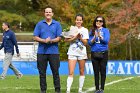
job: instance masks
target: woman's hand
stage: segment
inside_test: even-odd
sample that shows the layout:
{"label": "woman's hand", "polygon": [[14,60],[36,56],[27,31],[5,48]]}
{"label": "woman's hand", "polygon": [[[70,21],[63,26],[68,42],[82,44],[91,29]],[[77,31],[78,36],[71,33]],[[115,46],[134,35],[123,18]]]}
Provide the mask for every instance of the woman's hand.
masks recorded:
{"label": "woman's hand", "polygon": [[64,41],[69,42],[73,41],[77,39],[77,36],[73,36],[70,38],[65,38]]}
{"label": "woman's hand", "polygon": [[96,38],[95,34],[94,36],[91,40],[92,43],[94,43]]}
{"label": "woman's hand", "polygon": [[80,33],[77,35],[77,39],[83,40],[82,39],[82,35]]}
{"label": "woman's hand", "polygon": [[100,32],[97,32],[98,36],[101,40],[103,40],[103,36],[101,36]]}

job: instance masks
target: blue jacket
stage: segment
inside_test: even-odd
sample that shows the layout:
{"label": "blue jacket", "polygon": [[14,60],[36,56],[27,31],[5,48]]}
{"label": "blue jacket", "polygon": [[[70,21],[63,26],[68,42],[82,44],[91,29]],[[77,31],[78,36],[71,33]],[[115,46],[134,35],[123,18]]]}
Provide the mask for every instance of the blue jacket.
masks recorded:
{"label": "blue jacket", "polygon": [[14,46],[15,46],[17,54],[19,53],[19,51],[17,43],[16,37],[13,31],[10,30],[6,31],[3,33],[3,38],[2,43],[0,47],[1,50],[4,46],[4,53],[12,53],[13,56],[14,52]]}
{"label": "blue jacket", "polygon": [[108,50],[108,45],[110,38],[110,33],[108,29],[106,28],[102,28],[101,30],[101,34],[103,38],[103,40],[100,40],[97,36],[94,43],[91,42],[92,38],[93,40],[94,34],[93,36],[92,31],[91,32],[90,30],[88,43],[91,47],[91,51],[94,52],[99,52]]}

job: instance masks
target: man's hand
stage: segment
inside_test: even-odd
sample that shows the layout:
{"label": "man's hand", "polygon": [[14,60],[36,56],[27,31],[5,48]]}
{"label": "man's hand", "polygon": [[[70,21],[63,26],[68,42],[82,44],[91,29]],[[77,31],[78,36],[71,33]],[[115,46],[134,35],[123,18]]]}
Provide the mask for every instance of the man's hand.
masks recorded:
{"label": "man's hand", "polygon": [[49,37],[45,39],[45,43],[50,43],[51,39],[50,37]]}

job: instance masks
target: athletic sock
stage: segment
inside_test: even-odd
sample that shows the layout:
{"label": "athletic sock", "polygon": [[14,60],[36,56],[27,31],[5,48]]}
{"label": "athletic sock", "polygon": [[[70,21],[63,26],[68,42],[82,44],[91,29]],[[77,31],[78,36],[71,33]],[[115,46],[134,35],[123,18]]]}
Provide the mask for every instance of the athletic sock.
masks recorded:
{"label": "athletic sock", "polygon": [[70,91],[71,86],[73,82],[73,77],[68,77],[67,80],[67,91]]}
{"label": "athletic sock", "polygon": [[79,92],[82,92],[83,84],[84,84],[85,76],[80,76],[79,79]]}

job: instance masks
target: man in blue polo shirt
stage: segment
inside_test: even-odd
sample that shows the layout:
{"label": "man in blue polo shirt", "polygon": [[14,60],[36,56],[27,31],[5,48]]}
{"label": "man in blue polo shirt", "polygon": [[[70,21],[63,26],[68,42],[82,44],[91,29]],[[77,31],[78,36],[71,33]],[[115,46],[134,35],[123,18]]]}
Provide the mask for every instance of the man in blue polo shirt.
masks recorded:
{"label": "man in blue polo shirt", "polygon": [[60,88],[60,83],[59,70],[60,64],[59,55],[58,42],[61,40],[62,28],[59,22],[58,22],[53,19],[52,20],[53,14],[53,12],[51,7],[47,7],[44,12],[45,18],[46,19],[42,20],[36,24],[36,26],[34,30],[34,40],[38,42],[39,42],[37,54],[37,67],[39,71],[40,79],[40,83],[41,93],[46,93],[47,86],[46,81],[46,71],[48,63],[49,60],[50,67],[52,71],[54,84],[55,90],[56,93],[60,93],[61,92],[60,90],[61,86]]}

